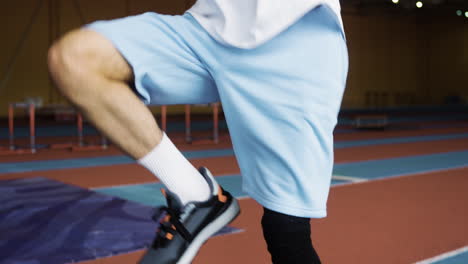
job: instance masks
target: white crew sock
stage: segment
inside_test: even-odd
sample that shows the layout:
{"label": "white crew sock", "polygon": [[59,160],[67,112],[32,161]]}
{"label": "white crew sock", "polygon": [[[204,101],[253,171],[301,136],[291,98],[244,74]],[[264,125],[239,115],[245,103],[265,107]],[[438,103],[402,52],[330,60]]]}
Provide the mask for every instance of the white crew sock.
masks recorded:
{"label": "white crew sock", "polygon": [[176,194],[184,205],[193,201],[206,201],[210,195],[209,185],[203,177],[198,171],[183,155],[176,147],[164,132],[163,137],[160,143],[151,151],[145,156],[137,161],[140,164],[156,175],[169,191]]}

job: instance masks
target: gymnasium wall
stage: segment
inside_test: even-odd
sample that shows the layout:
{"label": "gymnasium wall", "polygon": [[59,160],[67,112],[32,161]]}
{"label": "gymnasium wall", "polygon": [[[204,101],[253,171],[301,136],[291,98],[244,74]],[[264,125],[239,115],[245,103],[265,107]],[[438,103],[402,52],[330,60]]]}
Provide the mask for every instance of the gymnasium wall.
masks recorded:
{"label": "gymnasium wall", "polygon": [[[7,82],[0,83],[0,117],[6,116],[8,103],[24,101],[25,97],[42,97],[44,104],[62,104],[66,102],[54,89],[47,70],[47,51],[52,42],[66,32],[93,21],[103,19],[112,19],[153,10],[167,14],[179,14],[189,7],[192,1],[186,0],[159,1],[153,0],[62,0],[17,0],[2,2],[0,10],[0,32],[2,33],[0,45],[0,80],[4,80],[6,75]],[[168,110],[181,111],[182,108],[172,107]],[[29,30],[28,34],[24,34]]]}
{"label": "gymnasium wall", "polygon": [[[350,57],[350,70],[347,90],[343,102],[343,108],[382,107],[393,107],[413,105],[442,104],[447,96],[459,95],[468,101],[468,50],[468,23],[459,19],[441,18],[432,19],[412,16],[391,17],[393,16],[345,14],[344,19],[348,41]],[[27,97],[41,96],[45,104],[59,104],[65,102],[54,89],[48,75],[46,64],[47,49],[56,38],[70,30],[95,20],[110,19],[152,10],[168,14],[180,14],[194,1],[184,0],[159,1],[154,0],[16,0],[14,1],[3,1],[0,10],[0,31],[2,35],[0,46],[0,116],[6,116],[7,103],[22,101]],[[178,112],[183,109],[179,107],[170,107],[169,111]],[[30,32],[23,37],[31,22]],[[36,14],[35,20],[30,19]]]}
{"label": "gymnasium wall", "polygon": [[468,103],[468,18],[463,21],[455,18],[448,19],[443,17],[439,19],[435,19],[429,22],[429,26],[430,30],[427,34],[429,55],[428,73],[425,77],[425,84],[429,89],[431,98],[437,103],[443,103],[446,96],[460,96],[467,105]]}
{"label": "gymnasium wall", "polygon": [[468,21],[457,17],[433,17],[411,16],[343,15],[346,28],[350,58],[350,67],[347,90],[343,102],[343,108],[359,108],[366,107],[371,108],[413,106],[418,105],[438,105],[446,103],[446,98],[450,96],[459,96],[468,105],[468,48]]}

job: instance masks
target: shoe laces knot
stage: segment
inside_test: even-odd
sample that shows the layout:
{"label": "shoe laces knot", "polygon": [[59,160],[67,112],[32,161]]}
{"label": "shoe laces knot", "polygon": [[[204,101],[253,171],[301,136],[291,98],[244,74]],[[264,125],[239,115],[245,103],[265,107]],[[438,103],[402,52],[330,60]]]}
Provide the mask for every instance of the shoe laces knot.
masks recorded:
{"label": "shoe laces knot", "polygon": [[194,237],[190,233],[180,221],[180,212],[168,207],[164,206],[159,208],[159,212],[163,212],[161,214],[157,213],[153,217],[154,222],[159,222],[159,227],[157,231],[157,235],[155,240],[153,243],[153,247],[163,247],[167,245],[168,241],[172,240],[176,236],[177,232],[182,238],[188,242],[192,242]]}

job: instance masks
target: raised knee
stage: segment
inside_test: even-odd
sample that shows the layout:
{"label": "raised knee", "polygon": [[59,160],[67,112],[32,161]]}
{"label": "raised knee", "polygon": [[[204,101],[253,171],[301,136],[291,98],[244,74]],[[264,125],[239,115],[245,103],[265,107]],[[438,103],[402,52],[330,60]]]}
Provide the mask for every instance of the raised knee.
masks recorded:
{"label": "raised knee", "polygon": [[102,70],[101,70],[106,52],[106,48],[102,44],[102,36],[92,31],[86,30],[76,30],[67,34],[54,44],[53,44],[48,53],[48,60],[49,70],[58,90],[64,96],[71,102],[76,105],[81,105],[85,104],[90,100],[95,97],[96,90],[88,82],[98,76],[104,75]]}
{"label": "raised knee", "polygon": [[48,59],[49,67],[53,73],[66,73],[73,74],[77,70],[86,66],[91,67],[94,63],[96,53],[97,54],[94,37],[90,32],[83,30],[78,30],[67,34],[50,48]]}
{"label": "raised knee", "polygon": [[89,94],[94,92],[90,85],[84,85],[91,77],[102,75],[102,70],[100,70],[105,52],[100,42],[102,37],[93,31],[85,30],[76,30],[67,34],[50,48],[48,58],[49,69],[52,77],[55,81],[58,89],[63,95],[74,103],[79,104]]}
{"label": "raised knee", "polygon": [[84,93],[83,89],[89,89],[90,92],[95,92],[90,85],[81,85],[84,83],[90,83],[90,80],[103,80],[129,82],[133,77],[133,73],[130,66],[127,62],[110,41],[99,33],[89,30],[77,30],[67,34],[50,48],[48,56],[48,61],[50,72],[58,87],[67,98],[72,99],[78,94],[83,95]]}

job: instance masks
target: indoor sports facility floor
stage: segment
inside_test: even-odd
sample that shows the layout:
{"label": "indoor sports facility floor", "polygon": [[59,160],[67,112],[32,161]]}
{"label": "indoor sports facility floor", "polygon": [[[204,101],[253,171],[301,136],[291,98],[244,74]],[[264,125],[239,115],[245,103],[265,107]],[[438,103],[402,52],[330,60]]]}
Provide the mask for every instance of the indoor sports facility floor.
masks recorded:
{"label": "indoor sports facility floor", "polygon": [[[335,162],[334,175],[328,205],[328,218],[312,220],[313,242],[325,264],[403,264],[410,263],[427,264],[431,263],[440,264],[468,263],[468,120],[465,113],[460,114],[428,115],[402,115],[391,117],[389,127],[383,130],[357,130],[351,126],[349,120],[343,119],[335,131]],[[75,152],[64,150],[40,149],[36,154],[0,156],[0,263],[90,263],[135,263],[142,253],[143,246],[148,243],[155,230],[150,220],[152,208],[165,202],[158,190],[162,187],[154,177],[112,146],[105,151]],[[223,186],[239,198],[242,214],[227,228],[206,243],[193,263],[198,264],[224,263],[229,264],[263,264],[269,261],[260,226],[261,207],[242,192],[240,172],[226,130],[222,135],[220,144],[189,145],[184,143],[180,123],[169,123],[167,132],[195,166],[207,166]],[[58,141],[70,141],[71,125],[38,126],[38,144],[46,145]],[[0,144],[7,144],[7,127],[0,127]],[[18,130],[21,143],[27,143],[26,133]],[[210,126],[208,122],[198,122],[198,128],[203,130]]]}

